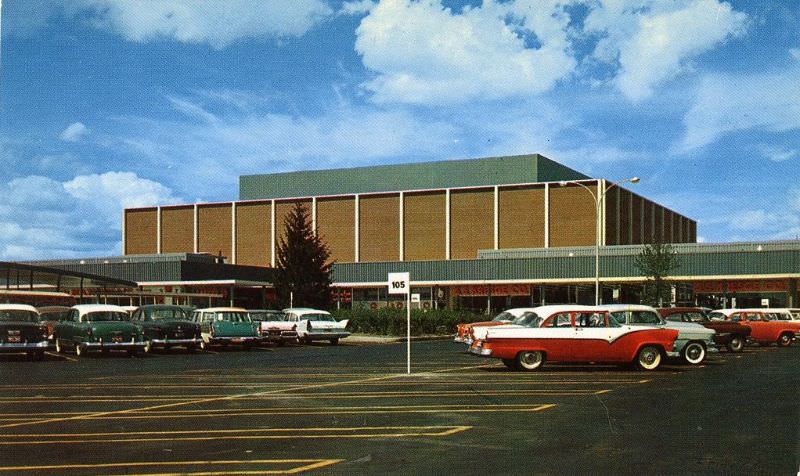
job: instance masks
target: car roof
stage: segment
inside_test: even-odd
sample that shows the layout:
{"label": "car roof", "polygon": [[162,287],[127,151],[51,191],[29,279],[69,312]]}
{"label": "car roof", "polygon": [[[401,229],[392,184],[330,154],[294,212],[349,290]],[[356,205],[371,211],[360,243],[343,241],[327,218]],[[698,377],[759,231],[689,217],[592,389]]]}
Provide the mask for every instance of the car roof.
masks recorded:
{"label": "car roof", "polygon": [[649,311],[658,312],[653,307],[645,305],[637,304],[608,304],[606,305],[600,305],[595,307],[595,309],[600,310],[608,310],[609,312],[620,311]]}
{"label": "car roof", "polygon": [[285,314],[291,312],[299,315],[315,313],[331,314],[327,311],[310,308],[287,308],[282,310]]}
{"label": "car roof", "polygon": [[62,312],[70,310],[72,308],[69,306],[43,306],[37,308],[40,313],[49,312]]}
{"label": "car roof", "polygon": [[595,310],[594,307],[590,306],[575,304],[561,304],[557,305],[547,305],[534,307],[514,308],[508,309],[503,312],[507,312],[517,316],[521,315],[526,312],[533,312],[541,317],[545,318],[557,313],[576,311],[588,311]]}
{"label": "car roof", "polygon": [[195,312],[247,312],[247,310],[243,308],[235,307],[211,307],[209,308],[195,309]]}
{"label": "car roof", "polygon": [[128,313],[125,309],[121,307],[116,305],[102,304],[80,304],[72,306],[72,309],[76,309],[81,315],[91,312],[117,312]]}
{"label": "car roof", "polygon": [[7,304],[0,304],[0,310],[22,310],[32,312],[39,314],[39,313],[35,307],[31,305],[25,304],[5,303]]}
{"label": "car roof", "polygon": [[284,311],[273,309],[248,309],[248,312],[254,312],[273,313],[283,313]]}
{"label": "car roof", "polygon": [[184,306],[169,304],[149,304],[147,305],[143,305],[138,307],[138,309],[146,310],[163,309],[179,309],[184,310],[187,308]]}

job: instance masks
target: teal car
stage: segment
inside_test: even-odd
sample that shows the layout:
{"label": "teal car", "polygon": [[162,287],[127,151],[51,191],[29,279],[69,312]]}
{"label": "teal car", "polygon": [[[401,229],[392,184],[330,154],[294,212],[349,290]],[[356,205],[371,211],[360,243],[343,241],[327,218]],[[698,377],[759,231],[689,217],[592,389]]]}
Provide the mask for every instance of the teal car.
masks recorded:
{"label": "teal car", "polygon": [[74,349],[76,355],[80,356],[89,351],[98,350],[105,352],[112,350],[125,350],[132,356],[143,350],[146,344],[143,333],[141,328],[130,321],[129,314],[121,307],[112,305],[92,304],[72,306],[68,319],[55,324],[53,332],[53,338],[57,352],[62,353],[69,348]]}
{"label": "teal car", "polygon": [[209,349],[214,346],[240,345],[246,350],[260,341],[257,325],[252,322],[247,310],[241,308],[227,307],[217,307],[195,310],[192,315],[192,321],[200,325],[201,339],[200,345],[203,350]]}

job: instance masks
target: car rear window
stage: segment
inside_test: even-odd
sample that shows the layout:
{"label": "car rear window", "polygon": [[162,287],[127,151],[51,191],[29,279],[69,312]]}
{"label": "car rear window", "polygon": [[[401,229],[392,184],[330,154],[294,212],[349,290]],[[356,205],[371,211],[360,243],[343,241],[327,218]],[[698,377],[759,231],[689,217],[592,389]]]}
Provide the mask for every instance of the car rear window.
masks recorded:
{"label": "car rear window", "polygon": [[35,312],[24,310],[10,310],[0,310],[0,321],[5,322],[38,322],[38,318]]}

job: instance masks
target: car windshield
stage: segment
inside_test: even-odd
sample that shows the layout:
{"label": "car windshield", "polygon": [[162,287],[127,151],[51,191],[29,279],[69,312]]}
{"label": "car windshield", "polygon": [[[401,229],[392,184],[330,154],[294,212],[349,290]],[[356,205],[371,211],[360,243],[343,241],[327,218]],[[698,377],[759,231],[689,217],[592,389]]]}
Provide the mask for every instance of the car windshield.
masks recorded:
{"label": "car windshield", "polygon": [[26,310],[18,310],[9,309],[5,310],[0,310],[0,322],[38,322],[38,319],[36,313]]}
{"label": "car windshield", "polygon": [[710,320],[725,320],[726,317],[724,313],[718,312],[713,312],[708,315]]}
{"label": "car windshield", "polygon": [[301,316],[301,320],[315,321],[319,321],[336,322],[332,315],[328,314],[318,313],[314,313],[310,314],[305,314]]}
{"label": "car windshield", "polygon": [[[516,317],[512,314],[506,311],[504,311],[499,314],[492,319],[492,322],[510,321],[514,321]],[[524,313],[523,316],[525,315]]]}
{"label": "car windshield", "polygon": [[70,309],[60,311],[40,311],[40,319],[43,320],[55,321],[59,321],[68,320],[70,313]]}
{"label": "car windshield", "polygon": [[184,320],[188,319],[188,316],[184,310],[180,308],[165,308],[163,309],[156,309],[152,310],[148,313],[150,319],[155,320],[175,319],[180,320]]}
{"label": "car windshield", "polygon": [[540,327],[543,320],[540,316],[533,312],[525,312],[520,316],[516,318],[512,321],[512,324],[518,325],[526,327]]}
{"label": "car windshield", "polygon": [[654,325],[661,324],[662,321],[656,313],[651,311],[630,311],[630,324],[649,324]]}
{"label": "car windshield", "polygon": [[215,314],[216,320],[220,321],[239,322],[251,322],[249,315],[245,312],[216,312]]}
{"label": "car windshield", "polygon": [[708,318],[700,312],[693,311],[685,313],[686,321],[689,322],[699,323],[708,321]]}
{"label": "car windshield", "polygon": [[101,321],[126,321],[129,319],[129,315],[125,312],[109,311],[96,311],[94,312],[90,312],[85,315],[85,320],[94,322]]}
{"label": "car windshield", "polygon": [[250,311],[250,316],[252,321],[258,322],[265,321],[284,321],[288,320],[288,316],[282,312],[276,311]]}

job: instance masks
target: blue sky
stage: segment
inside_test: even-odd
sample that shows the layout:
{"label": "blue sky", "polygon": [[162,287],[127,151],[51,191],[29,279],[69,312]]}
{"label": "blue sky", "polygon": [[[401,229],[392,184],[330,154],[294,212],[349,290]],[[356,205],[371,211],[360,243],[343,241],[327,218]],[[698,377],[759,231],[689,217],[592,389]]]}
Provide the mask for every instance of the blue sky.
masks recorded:
{"label": "blue sky", "polygon": [[590,175],[615,180],[639,175],[633,190],[697,220],[700,239],[709,242],[800,238],[800,6],[797,2],[645,1],[616,0],[392,1],[273,0],[269,1],[0,0],[2,39],[0,49],[0,260],[119,255],[121,211],[124,207],[237,199],[238,175],[530,153],[540,153]]}

